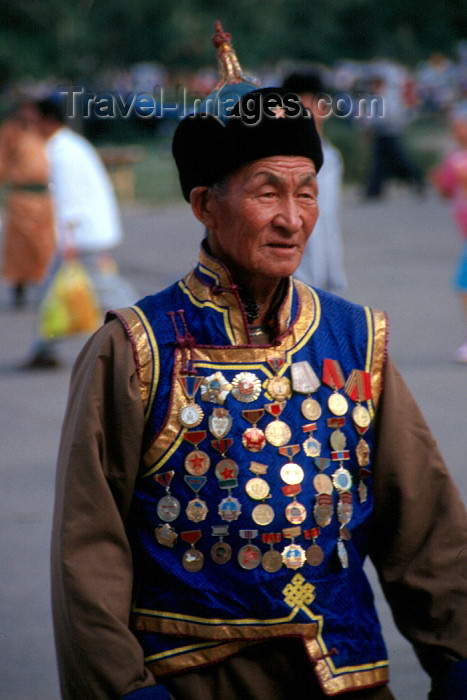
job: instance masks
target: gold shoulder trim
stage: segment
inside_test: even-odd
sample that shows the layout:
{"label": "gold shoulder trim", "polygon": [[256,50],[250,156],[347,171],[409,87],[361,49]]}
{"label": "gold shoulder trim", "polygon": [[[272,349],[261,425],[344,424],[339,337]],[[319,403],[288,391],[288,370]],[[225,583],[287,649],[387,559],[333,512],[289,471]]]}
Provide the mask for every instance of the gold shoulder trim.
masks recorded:
{"label": "gold shoulder trim", "polygon": [[114,313],[121,321],[125,327],[133,345],[137,369],[140,385],[141,397],[145,413],[145,420],[149,416],[159,378],[160,366],[157,343],[148,320],[142,311],[137,306],[117,309]]}
{"label": "gold shoulder trim", "polygon": [[386,314],[381,311],[375,310],[365,307],[368,329],[368,343],[366,365],[366,371],[370,372],[373,398],[372,401],[374,409],[377,407],[382,390],[384,369],[387,353],[388,331],[388,323]]}

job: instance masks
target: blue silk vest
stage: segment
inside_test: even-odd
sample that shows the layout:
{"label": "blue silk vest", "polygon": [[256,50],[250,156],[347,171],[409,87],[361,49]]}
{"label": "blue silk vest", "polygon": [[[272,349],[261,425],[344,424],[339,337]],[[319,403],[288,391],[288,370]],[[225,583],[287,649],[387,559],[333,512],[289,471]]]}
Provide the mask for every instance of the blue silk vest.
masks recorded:
{"label": "blue silk vest", "polygon": [[[158,678],[223,659],[241,649],[272,637],[301,636],[324,692],[330,695],[387,682],[387,656],[370,588],[363,570],[373,503],[371,483],[372,425],[380,393],[386,348],[387,325],[385,315],[291,280],[278,315],[278,331],[274,345],[253,345],[242,304],[227,270],[202,250],[198,266],[180,282],[155,295],[144,298],[133,307],[115,312],[126,327],[134,348],[146,418],[144,449],[128,525],[136,564],[132,627],[144,650],[146,662]],[[263,409],[278,402],[267,392],[275,376],[290,378],[293,367],[306,360],[321,381],[324,367],[337,367],[346,384],[332,387],[328,374],[310,396],[320,404],[319,415],[313,422],[302,414],[302,403],[307,397],[296,383],[280,405],[280,416]],[[359,431],[352,418],[358,395],[348,389],[353,369],[372,382],[363,402],[373,420]],[[244,433],[254,424],[262,432],[276,419],[285,422],[291,431],[285,446],[276,446],[261,437],[249,442]],[[347,392],[348,409],[338,417],[329,410],[328,397]],[[180,412],[188,404],[194,404],[200,425],[182,426]],[[183,384],[184,376],[204,378],[194,397],[192,384]],[[168,494],[179,502],[178,510],[160,508]],[[288,463],[293,462],[291,484],[284,481]],[[217,467],[223,459],[234,460],[228,467],[220,473]],[[365,455],[357,460],[357,446],[364,439]],[[326,518],[315,509],[324,499]],[[256,516],[266,504],[269,517]],[[278,555],[263,555],[277,549]]]}

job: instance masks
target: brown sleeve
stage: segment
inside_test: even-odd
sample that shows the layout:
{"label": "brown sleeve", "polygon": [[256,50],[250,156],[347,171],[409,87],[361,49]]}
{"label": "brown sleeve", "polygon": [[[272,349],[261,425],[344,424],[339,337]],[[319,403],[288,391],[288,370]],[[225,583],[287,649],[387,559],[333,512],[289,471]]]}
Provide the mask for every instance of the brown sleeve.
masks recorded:
{"label": "brown sleeve", "polygon": [[154,684],[154,679],[144,665],[142,649],[128,628],[132,593],[132,558],[124,523],[129,509],[134,482],[139,466],[143,424],[143,411],[132,347],[120,321],[114,320],[106,325],[89,340],[76,362],[72,375],[58,459],[51,556],[53,613],[58,662],[63,698],[67,700],[96,700],[116,698],[139,687]]}
{"label": "brown sleeve", "polygon": [[397,625],[402,633],[413,645],[426,671],[432,676],[453,660],[467,658],[467,515],[459,493],[449,474],[429,429],[406,385],[392,362],[388,360],[384,380],[384,387],[377,418],[377,438],[374,466],[375,507],[370,553],[379,575],[383,590],[390,605]]}

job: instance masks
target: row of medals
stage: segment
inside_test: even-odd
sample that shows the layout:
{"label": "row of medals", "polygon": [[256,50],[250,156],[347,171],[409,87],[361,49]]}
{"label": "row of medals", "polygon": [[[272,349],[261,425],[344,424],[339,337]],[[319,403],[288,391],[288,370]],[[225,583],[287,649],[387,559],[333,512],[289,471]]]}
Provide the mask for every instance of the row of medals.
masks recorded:
{"label": "row of medals", "polygon": [[[279,452],[290,460],[280,469],[284,495],[293,498],[285,510],[285,516],[292,526],[279,533],[261,533],[262,542],[270,547],[265,553],[250,541],[258,536],[258,530],[240,530],[239,535],[248,542],[238,551],[237,560],[243,569],[253,569],[260,565],[268,572],[277,572],[283,565],[291,569],[298,569],[306,563],[319,567],[325,555],[316,541],[321,528],[331,524],[333,513],[333,487],[340,494],[336,512],[340,523],[337,553],[344,569],[349,565],[344,542],[351,536],[346,526],[352,517],[352,475],[342,464],[349,458],[345,435],[340,429],[344,425],[349,401],[337,390],[343,387],[350,397],[357,401],[352,412],[353,424],[360,436],[356,450],[360,479],[358,490],[360,500],[365,501],[367,490],[365,480],[368,475],[369,447],[363,437],[371,422],[369,411],[360,401],[370,399],[369,374],[355,369],[345,383],[339,365],[335,360],[324,360],[323,381],[333,389],[327,404],[332,415],[326,423],[333,431],[330,437],[331,459],[320,457],[321,444],[311,436],[323,411],[320,403],[310,395],[322,384],[307,360],[291,364],[292,381],[277,373],[284,364],[279,357],[272,357],[266,360],[276,374],[268,381],[267,392],[275,401],[262,409],[244,410],[241,415],[252,424],[242,435],[242,445],[251,452],[259,452],[267,442],[279,448]],[[208,510],[206,504],[197,494],[206,483],[211,458],[197,446],[206,436],[206,431],[194,431],[204,417],[203,409],[194,401],[199,388],[202,400],[222,405],[229,393],[245,404],[255,401],[261,394],[261,381],[252,372],[239,372],[229,384],[219,371],[207,377],[193,376],[178,378],[188,402],[180,411],[179,418],[182,425],[190,430],[183,437],[195,447],[185,458],[185,482],[197,495],[186,507],[186,515],[193,523],[205,520]],[[306,508],[297,499],[304,474],[302,467],[291,460],[300,449],[300,445],[288,445],[292,430],[279,417],[292,393],[292,389],[307,396],[301,404],[302,415],[312,423],[302,427],[308,436],[303,445],[306,455],[313,458],[318,471],[313,480],[313,485],[317,493],[313,513],[317,526],[304,531],[300,526],[307,517]],[[222,456],[214,470],[220,487],[229,493],[219,504],[219,516],[226,522],[237,520],[241,511],[241,503],[230,494],[237,485],[238,465],[225,455],[233,440],[226,438],[232,424],[232,419],[228,410],[217,406],[207,420],[214,438],[212,445]],[[178,535],[170,525],[181,513],[180,503],[170,492],[170,484],[175,471],[154,475],[155,480],[166,489],[166,495],[157,502],[157,513],[163,523],[154,530],[158,542],[173,548]],[[259,502],[252,511],[252,519],[257,525],[268,526],[276,516],[271,506],[264,502],[270,495],[270,486],[263,477],[269,466],[252,461],[249,468],[254,475],[244,486],[249,497]],[[180,533],[181,538],[191,547],[183,554],[182,563],[186,570],[197,573],[204,565],[204,554],[194,546],[202,534],[199,529]],[[232,555],[231,547],[223,538],[229,535],[228,525],[212,525],[212,535],[220,540],[210,550],[212,560],[220,565],[228,562]],[[263,431],[256,425],[266,411],[274,418]],[[339,465],[331,478],[323,472],[332,462]],[[294,540],[301,536],[312,543],[305,550]],[[281,552],[273,548],[283,538],[291,541]]]}

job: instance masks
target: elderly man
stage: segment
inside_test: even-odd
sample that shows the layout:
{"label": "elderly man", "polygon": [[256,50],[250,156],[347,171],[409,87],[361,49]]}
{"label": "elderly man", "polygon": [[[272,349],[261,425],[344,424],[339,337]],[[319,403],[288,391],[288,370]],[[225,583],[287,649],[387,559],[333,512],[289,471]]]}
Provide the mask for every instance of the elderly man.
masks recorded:
{"label": "elderly man", "polygon": [[[467,520],[463,505],[419,411],[387,353],[387,324],[384,314],[352,304],[292,279],[318,214],[316,175],[322,163],[322,151],[312,118],[294,96],[279,90],[258,90],[238,80],[216,92],[203,113],[183,119],[176,132],[173,147],[183,191],[206,231],[197,267],[178,283],[130,308],[116,310],[83,349],[74,369],[59,456],[52,557],[55,630],[63,697],[68,699],[159,698],[214,700],[310,698],[389,699],[387,655],[363,566],[367,553],[373,559],[400,628],[413,643],[425,668],[433,677],[433,699],[465,698],[467,655]],[[225,34],[218,50],[231,51]]]}

